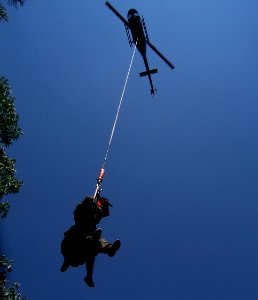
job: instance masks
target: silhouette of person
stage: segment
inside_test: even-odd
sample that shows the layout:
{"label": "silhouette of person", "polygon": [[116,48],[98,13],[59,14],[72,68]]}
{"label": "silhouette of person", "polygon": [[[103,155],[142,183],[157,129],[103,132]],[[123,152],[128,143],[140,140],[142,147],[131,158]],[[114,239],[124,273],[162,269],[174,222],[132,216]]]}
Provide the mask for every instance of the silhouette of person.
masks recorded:
{"label": "silhouette of person", "polygon": [[71,226],[69,230],[64,233],[64,238],[61,244],[61,252],[64,257],[64,261],[61,267],[61,272],[65,272],[69,267],[69,266],[76,267],[85,263],[87,273],[84,280],[89,287],[94,287],[93,277],[93,273],[95,258],[100,252],[106,254],[110,257],[113,257],[119,249],[121,244],[120,240],[116,240],[114,243],[110,243],[102,237],[101,239],[102,229],[96,226],[101,220],[103,218],[109,216],[109,207],[112,206],[107,199],[97,194],[96,200],[90,197],[86,197],[82,202],[77,205],[74,211],[74,219],[75,225]]}

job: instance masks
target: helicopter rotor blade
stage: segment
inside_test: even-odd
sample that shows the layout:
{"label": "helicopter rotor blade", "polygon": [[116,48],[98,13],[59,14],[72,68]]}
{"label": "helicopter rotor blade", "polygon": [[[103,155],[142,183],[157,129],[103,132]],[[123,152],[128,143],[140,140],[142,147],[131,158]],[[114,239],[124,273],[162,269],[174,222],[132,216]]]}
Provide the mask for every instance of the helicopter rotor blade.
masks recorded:
{"label": "helicopter rotor blade", "polygon": [[155,46],[150,43],[149,40],[146,40],[146,42],[154,52],[156,52],[157,55],[160,56],[161,59],[172,69],[174,69],[175,68],[173,64],[167,59],[165,58],[163,54],[162,54],[157,50]]}
{"label": "helicopter rotor blade", "polygon": [[130,26],[128,22],[129,21],[126,21],[124,17],[111,5],[107,0],[106,3],[105,3],[112,12],[123,22],[126,26],[130,28]]}

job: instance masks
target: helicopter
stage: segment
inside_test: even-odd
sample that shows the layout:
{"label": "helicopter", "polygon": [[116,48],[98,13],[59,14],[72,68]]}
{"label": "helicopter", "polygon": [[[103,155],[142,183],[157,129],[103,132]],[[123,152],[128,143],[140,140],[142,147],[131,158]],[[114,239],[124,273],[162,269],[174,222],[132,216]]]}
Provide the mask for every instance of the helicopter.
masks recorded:
{"label": "helicopter", "polygon": [[140,16],[137,10],[133,9],[129,9],[127,16],[127,21],[108,1],[105,3],[110,10],[124,23],[129,43],[130,47],[131,47],[135,44],[143,59],[146,71],[139,73],[140,77],[148,76],[149,81],[151,89],[151,95],[153,95],[157,92],[154,88],[151,75],[159,72],[157,69],[151,69],[150,70],[146,52],[147,44],[168,66],[172,69],[174,69],[174,65],[166,58],[157,49],[149,40],[147,30],[143,16]]}

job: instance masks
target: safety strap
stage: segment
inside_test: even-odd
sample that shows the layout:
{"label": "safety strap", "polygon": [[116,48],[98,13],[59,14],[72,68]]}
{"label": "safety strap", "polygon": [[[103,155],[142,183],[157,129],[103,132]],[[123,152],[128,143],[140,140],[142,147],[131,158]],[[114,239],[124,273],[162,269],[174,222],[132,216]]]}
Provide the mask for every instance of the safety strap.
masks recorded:
{"label": "safety strap", "polygon": [[105,166],[108,158],[109,152],[112,142],[118,119],[120,111],[124,96],[125,91],[130,73],[131,69],[135,54],[135,52],[137,45],[137,41],[136,41],[132,56],[129,67],[124,85],[120,99],[116,114],[114,122],[111,133],[106,151],[102,167],[100,170],[99,176],[97,180],[96,190],[95,191],[93,199],[94,198],[95,199],[97,195],[100,191],[101,189],[101,185],[104,177],[105,171]]}

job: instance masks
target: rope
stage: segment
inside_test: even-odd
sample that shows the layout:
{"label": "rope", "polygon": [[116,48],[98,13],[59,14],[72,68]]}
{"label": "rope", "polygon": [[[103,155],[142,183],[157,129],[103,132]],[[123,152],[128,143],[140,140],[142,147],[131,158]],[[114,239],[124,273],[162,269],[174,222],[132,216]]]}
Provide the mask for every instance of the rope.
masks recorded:
{"label": "rope", "polygon": [[106,151],[103,164],[99,174],[97,181],[95,192],[93,198],[94,199],[96,199],[97,196],[101,190],[102,183],[105,173],[105,164],[106,164],[109,152],[116,127],[120,111],[121,106],[123,101],[125,91],[130,73],[132,65],[134,58],[135,52],[137,45],[137,41],[136,41],[134,49],[130,63],[126,78],[122,92],[119,103],[115,118],[111,133],[110,137]]}
{"label": "rope", "polygon": [[127,74],[126,78],[122,92],[120,100],[116,114],[116,115],[113,126],[110,137],[106,151],[105,157],[104,160],[102,167],[104,170],[106,164],[109,152],[113,137],[116,127],[117,121],[119,116],[120,110],[122,103],[124,95],[131,69],[135,53],[135,52],[137,45],[137,41],[136,41],[134,49],[131,60]]}

